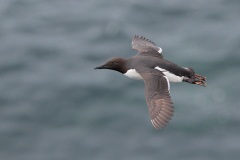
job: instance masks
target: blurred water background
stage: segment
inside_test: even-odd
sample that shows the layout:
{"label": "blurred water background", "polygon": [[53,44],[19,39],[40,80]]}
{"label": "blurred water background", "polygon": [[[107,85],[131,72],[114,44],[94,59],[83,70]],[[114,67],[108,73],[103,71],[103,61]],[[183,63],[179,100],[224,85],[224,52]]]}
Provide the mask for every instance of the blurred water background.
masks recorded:
{"label": "blurred water background", "polygon": [[[188,0],[123,0],[117,1],[103,0],[0,0],[0,132],[0,160],[121,160],[171,159],[186,160],[236,160],[240,158],[240,100],[239,96],[240,64],[240,0],[198,0],[194,1]],[[131,39],[136,34],[143,35],[162,47],[164,57],[182,66],[193,67],[197,73],[207,76],[207,88],[184,83],[171,85],[171,93],[175,108],[175,114],[169,125],[165,128],[157,131],[151,125],[143,92],[144,88],[143,82],[129,79],[116,72],[104,70],[93,70],[93,68],[101,64],[110,57],[130,57],[137,53],[131,49]]]}

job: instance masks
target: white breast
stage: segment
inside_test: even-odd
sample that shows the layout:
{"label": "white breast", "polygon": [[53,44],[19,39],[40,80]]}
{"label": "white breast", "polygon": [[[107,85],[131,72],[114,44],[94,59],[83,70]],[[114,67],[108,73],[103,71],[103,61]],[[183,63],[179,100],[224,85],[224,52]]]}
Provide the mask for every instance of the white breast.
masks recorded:
{"label": "white breast", "polygon": [[124,75],[128,77],[133,79],[142,80],[143,79],[141,75],[134,69],[129,69]]}
{"label": "white breast", "polygon": [[167,76],[168,80],[171,82],[182,82],[184,78],[184,76],[178,76],[164,69],[157,66],[157,67],[154,68],[160,71],[166,76]]}

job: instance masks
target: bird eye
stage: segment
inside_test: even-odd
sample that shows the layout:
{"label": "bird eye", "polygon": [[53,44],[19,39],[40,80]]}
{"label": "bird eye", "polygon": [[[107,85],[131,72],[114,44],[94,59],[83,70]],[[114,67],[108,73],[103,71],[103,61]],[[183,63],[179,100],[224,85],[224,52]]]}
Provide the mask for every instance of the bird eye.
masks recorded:
{"label": "bird eye", "polygon": [[112,61],[111,64],[116,64],[116,62],[114,61]]}

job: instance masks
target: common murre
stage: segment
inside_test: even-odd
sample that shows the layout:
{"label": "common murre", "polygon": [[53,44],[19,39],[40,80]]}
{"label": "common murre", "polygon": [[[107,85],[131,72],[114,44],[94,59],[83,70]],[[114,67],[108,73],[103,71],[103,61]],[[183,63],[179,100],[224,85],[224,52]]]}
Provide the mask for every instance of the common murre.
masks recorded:
{"label": "common murre", "polygon": [[108,69],[117,71],[121,73],[130,78],[141,80],[143,80],[145,84],[145,96],[148,107],[151,120],[153,126],[158,129],[165,127],[173,115],[173,105],[170,94],[170,82],[187,82],[192,84],[196,84],[202,86],[206,86],[206,77],[196,74],[192,68],[181,67],[169,61],[164,59],[161,53],[162,49],[153,42],[147,39],[142,36],[134,35],[132,42],[132,49],[139,51],[135,56],[127,59],[123,58],[113,58],[109,59],[106,63],[94,69]]}

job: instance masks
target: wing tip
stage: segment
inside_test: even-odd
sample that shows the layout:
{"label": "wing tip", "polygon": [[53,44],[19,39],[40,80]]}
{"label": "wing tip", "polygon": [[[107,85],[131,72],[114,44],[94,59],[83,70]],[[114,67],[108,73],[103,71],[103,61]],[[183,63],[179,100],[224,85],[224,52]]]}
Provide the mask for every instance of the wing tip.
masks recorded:
{"label": "wing tip", "polygon": [[159,115],[152,119],[151,118],[151,122],[154,128],[158,130],[158,129],[162,129],[162,128],[166,127],[172,118],[173,114],[170,115],[166,114],[159,114]]}
{"label": "wing tip", "polygon": [[154,128],[158,130],[159,129],[166,127],[172,118],[174,114],[174,108],[173,106],[171,101],[170,101],[171,103],[169,103],[167,108],[165,107],[163,107],[161,111],[156,115],[153,117],[154,116],[150,114],[152,124]]}
{"label": "wing tip", "polygon": [[168,122],[167,124],[163,124],[159,122],[156,120],[151,120],[151,122],[153,126],[156,130],[158,130],[162,129],[167,126]]}
{"label": "wing tip", "polygon": [[[157,45],[149,39],[143,36],[138,35],[134,35],[133,40],[133,42],[138,39],[147,41],[155,45]],[[160,49],[161,49],[161,48],[160,47]],[[160,52],[159,51],[159,53],[160,53]]]}

